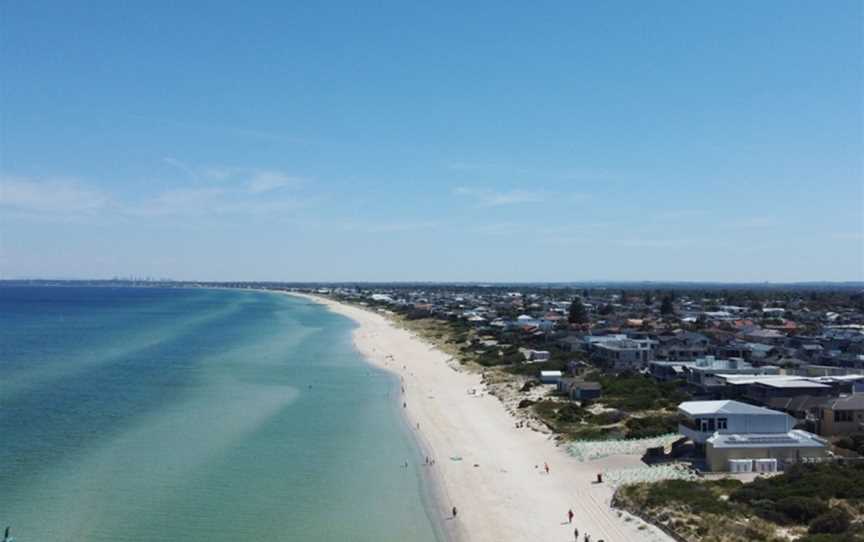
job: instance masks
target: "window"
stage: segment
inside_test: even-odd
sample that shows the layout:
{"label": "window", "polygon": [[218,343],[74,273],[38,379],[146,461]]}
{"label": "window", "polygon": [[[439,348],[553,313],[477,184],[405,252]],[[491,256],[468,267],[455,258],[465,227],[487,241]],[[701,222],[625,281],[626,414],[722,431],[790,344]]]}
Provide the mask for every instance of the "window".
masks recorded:
{"label": "window", "polygon": [[714,418],[710,418],[708,421],[708,431],[714,431],[715,429],[715,420]]}
{"label": "window", "polygon": [[727,429],[727,418],[718,418],[717,421],[717,430],[723,430]]}
{"label": "window", "polygon": [[852,411],[835,410],[834,413],[834,422],[849,422],[853,421]]}

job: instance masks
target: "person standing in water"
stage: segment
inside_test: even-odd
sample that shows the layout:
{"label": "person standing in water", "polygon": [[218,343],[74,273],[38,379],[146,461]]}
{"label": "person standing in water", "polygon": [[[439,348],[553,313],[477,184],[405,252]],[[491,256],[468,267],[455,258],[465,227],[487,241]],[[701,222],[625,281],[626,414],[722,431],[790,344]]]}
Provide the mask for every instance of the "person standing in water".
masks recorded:
{"label": "person standing in water", "polygon": [[568,518],[568,523],[571,524],[574,516],[574,512],[570,509],[567,514]]}
{"label": "person standing in water", "polygon": [[457,508],[454,506],[453,505],[452,512],[452,517],[455,519],[457,516]]}

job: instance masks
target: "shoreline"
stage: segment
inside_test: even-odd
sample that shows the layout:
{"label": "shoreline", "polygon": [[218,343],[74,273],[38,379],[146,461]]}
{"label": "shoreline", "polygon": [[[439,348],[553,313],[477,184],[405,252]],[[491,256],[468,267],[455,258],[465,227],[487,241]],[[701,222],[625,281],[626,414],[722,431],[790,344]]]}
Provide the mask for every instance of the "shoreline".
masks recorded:
{"label": "shoreline", "polygon": [[[630,468],[641,463],[637,456],[614,456],[592,462],[581,462],[570,456],[547,434],[515,426],[515,420],[498,399],[487,392],[479,374],[461,370],[451,357],[409,331],[395,326],[388,318],[376,312],[310,294],[283,292],[320,305],[355,322],[352,338],[355,348],[370,364],[400,377],[404,391],[400,399],[404,403],[403,414],[422,454],[435,459],[435,467],[419,466],[431,501],[430,520],[440,526],[449,541],[573,541],[573,528],[591,535],[592,540],[661,542],[671,540],[665,533],[633,516],[611,507],[613,489],[607,485],[592,483],[597,473],[611,469]],[[566,514],[571,508],[575,515],[572,525],[567,522]],[[450,506],[457,506],[458,518],[452,519]],[[544,463],[550,466],[549,475],[544,472]]]}
{"label": "shoreline", "polygon": [[[432,524],[437,539],[443,542],[466,542],[470,539],[462,526],[447,519],[451,515],[452,501],[447,492],[443,477],[437,462],[433,465],[420,465],[416,472],[421,481],[421,500],[425,506],[427,516]],[[357,326],[352,332],[352,343],[356,351],[366,363],[395,377],[394,386],[398,393],[399,388],[404,385],[404,374],[399,371],[397,367],[370,355],[367,349],[361,348],[357,341],[357,332],[363,324],[355,315],[342,309],[353,309],[365,312],[360,309],[322,297],[296,292],[281,291],[281,293],[312,302],[351,320]],[[404,423],[403,429],[410,437],[421,455],[416,459],[421,462],[427,457],[434,457],[434,449],[422,431],[417,429],[418,421],[411,416],[408,408],[400,408],[399,403],[405,395],[400,393],[394,407],[400,411],[399,415]]]}

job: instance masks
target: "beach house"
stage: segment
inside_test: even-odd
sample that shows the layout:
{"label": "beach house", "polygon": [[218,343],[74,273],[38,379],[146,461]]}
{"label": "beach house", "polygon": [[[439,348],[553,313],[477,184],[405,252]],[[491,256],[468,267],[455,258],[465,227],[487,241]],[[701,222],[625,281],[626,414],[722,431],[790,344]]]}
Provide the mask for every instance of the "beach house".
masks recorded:
{"label": "beach house", "polygon": [[559,393],[567,395],[569,399],[578,401],[598,399],[602,394],[602,385],[598,382],[590,381],[586,381],[580,378],[563,378],[558,381],[557,385]]}
{"label": "beach house", "polygon": [[[680,403],[678,410],[682,417],[678,431],[694,443],[698,452],[703,453],[708,470],[719,471],[781,470],[787,465],[795,462],[818,459],[826,456],[828,447],[826,441],[806,431],[794,429],[795,419],[785,413],[731,400],[713,401],[691,401]],[[747,461],[752,463],[748,468]]]}
{"label": "beach house", "polygon": [[594,345],[592,355],[594,359],[616,370],[645,367],[653,358],[653,346],[657,343],[649,339],[621,339],[612,341],[606,341]]}

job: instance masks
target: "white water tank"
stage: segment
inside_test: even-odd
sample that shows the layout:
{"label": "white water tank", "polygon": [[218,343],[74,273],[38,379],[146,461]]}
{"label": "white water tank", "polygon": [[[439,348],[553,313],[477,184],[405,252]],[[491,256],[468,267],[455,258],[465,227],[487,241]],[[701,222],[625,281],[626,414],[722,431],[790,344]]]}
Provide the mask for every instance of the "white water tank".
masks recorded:
{"label": "white water tank", "polygon": [[751,472],[753,468],[753,464],[752,460],[746,459],[729,459],[728,462],[729,471],[735,473],[742,473]]}
{"label": "white water tank", "polygon": [[758,459],[754,460],[755,472],[777,472],[777,459],[767,459]]}

